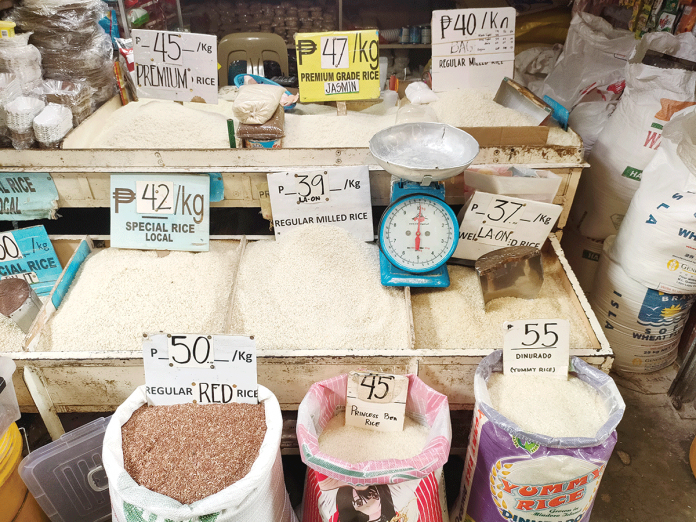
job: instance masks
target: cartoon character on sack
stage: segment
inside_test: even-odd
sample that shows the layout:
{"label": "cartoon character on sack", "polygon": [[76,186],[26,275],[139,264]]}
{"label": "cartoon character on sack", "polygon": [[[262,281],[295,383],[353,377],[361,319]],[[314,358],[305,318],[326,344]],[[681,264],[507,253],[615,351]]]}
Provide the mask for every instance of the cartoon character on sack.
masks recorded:
{"label": "cartoon character on sack", "polygon": [[318,483],[321,491],[319,502],[319,506],[322,513],[329,522],[417,522],[419,516],[415,492],[420,481],[416,480],[407,481],[399,484],[386,485],[354,486],[328,477]]}

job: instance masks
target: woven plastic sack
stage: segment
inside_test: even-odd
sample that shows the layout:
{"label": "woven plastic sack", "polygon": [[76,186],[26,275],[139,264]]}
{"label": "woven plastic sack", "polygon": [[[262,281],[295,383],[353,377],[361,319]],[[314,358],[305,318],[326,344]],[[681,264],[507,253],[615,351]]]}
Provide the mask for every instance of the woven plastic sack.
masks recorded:
{"label": "woven plastic sack", "polygon": [[626,61],[636,45],[635,35],[627,30],[614,29],[607,21],[587,13],[580,13],[573,17],[563,50],[554,67],[545,79],[540,96],[548,95],[571,111],[579,101],[609,100],[618,98],[623,90]]}
{"label": "woven plastic sack", "polygon": [[448,518],[442,467],[448,459],[451,441],[451,425],[447,397],[433,390],[414,375],[408,375],[409,387],[406,408],[406,415],[430,428],[425,447],[420,454],[410,459],[373,461],[351,464],[321,452],[318,443],[318,437],[331,418],[345,410],[348,375],[345,374],[313,384],[298,409],[297,434],[302,459],[308,467],[304,498],[303,522],[349,522],[363,519],[352,503],[356,491],[369,498],[369,504],[380,501],[381,520],[416,520],[420,522],[446,522]]}
{"label": "woven plastic sack", "polygon": [[257,458],[248,474],[234,484],[213,495],[189,505],[184,505],[173,499],[151,491],[137,484],[124,469],[123,460],[121,428],[138,408],[147,403],[145,386],[139,386],[115,412],[106,430],[103,445],[103,465],[108,478],[114,522],[297,522],[284,485],[280,445],[282,426],[282,415],[277,399],[271,391],[260,385],[258,390],[259,400],[265,406],[267,430]]}
{"label": "woven plastic sack", "polygon": [[631,203],[611,253],[629,276],[649,288],[672,294],[677,293],[696,294],[696,107],[692,107],[677,114],[664,126],[661,146],[642,174],[641,183]]}
{"label": "woven plastic sack", "polygon": [[620,371],[635,373],[646,373],[659,370],[670,365],[676,360],[679,342],[696,296],[683,294],[667,294],[646,287],[627,275],[614,256],[614,246],[615,236],[610,236],[604,243],[604,248],[597,268],[596,275],[589,301],[596,316],[600,323],[614,353],[615,357],[613,368]]}
{"label": "woven plastic sack", "polygon": [[555,522],[589,522],[592,507],[600,481],[617,439],[615,428],[623,416],[625,405],[616,386],[610,377],[575,357],[571,357],[571,373],[593,387],[603,399],[609,415],[608,419],[593,438],[555,438],[523,430],[492,407],[486,382],[491,374],[502,372],[502,350],[497,350],[483,359],[476,370],[474,381],[474,390],[476,402],[460,492],[450,522],[498,522],[516,520]]}
{"label": "woven plastic sack", "polygon": [[684,69],[665,69],[641,63],[648,49],[689,60],[696,56],[696,36],[689,33],[674,36],[668,33],[647,33],[640,41],[626,68],[626,89],[615,110],[599,135],[588,159],[591,167],[582,174],[570,216],[570,221],[578,227],[581,235],[601,240],[617,232],[640,181],[642,172],[652,159],[660,145],[663,126],[679,111],[696,103],[696,72]]}
{"label": "woven plastic sack", "polygon": [[585,160],[587,159],[599,135],[616,108],[618,101],[594,101],[592,102],[584,102],[577,104],[570,114],[568,124],[582,139]]}
{"label": "woven plastic sack", "polygon": [[236,118],[243,124],[265,124],[274,114],[279,105],[281,97],[286,92],[283,87],[265,84],[252,84],[240,86],[237,97],[233,103],[233,112]]}

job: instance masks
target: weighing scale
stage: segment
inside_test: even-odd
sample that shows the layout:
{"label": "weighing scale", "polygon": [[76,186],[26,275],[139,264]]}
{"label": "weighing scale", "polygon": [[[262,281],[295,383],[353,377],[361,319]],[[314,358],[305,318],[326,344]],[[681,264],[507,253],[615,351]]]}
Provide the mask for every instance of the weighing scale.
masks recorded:
{"label": "weighing scale", "polygon": [[385,286],[449,287],[450,281],[446,263],[454,253],[459,239],[459,228],[456,216],[452,210],[445,202],[445,187],[443,181],[459,174],[471,164],[478,153],[478,143],[467,133],[449,125],[434,123],[407,123],[388,128],[374,135],[370,142],[371,153],[383,168],[397,178],[391,184],[391,202],[380,219],[379,232],[381,283]]}

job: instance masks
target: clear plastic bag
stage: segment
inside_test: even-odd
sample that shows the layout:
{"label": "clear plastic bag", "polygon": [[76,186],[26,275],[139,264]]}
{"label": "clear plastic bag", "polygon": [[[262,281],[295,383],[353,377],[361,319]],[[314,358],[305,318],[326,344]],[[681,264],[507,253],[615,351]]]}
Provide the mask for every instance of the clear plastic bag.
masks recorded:
{"label": "clear plastic bag", "polygon": [[438,122],[437,116],[433,108],[427,105],[412,104],[408,104],[399,108],[397,112],[395,124],[426,122]]}
{"label": "clear plastic bag", "polygon": [[33,45],[29,44],[29,39],[32,33],[24,33],[11,38],[0,38],[0,72],[12,73],[23,87],[41,79],[41,67],[42,61],[40,51]]}
{"label": "clear plastic bag", "polygon": [[108,6],[100,0],[70,0],[66,1],[54,0],[24,0],[21,7],[15,8],[8,17],[25,31],[49,32],[58,31],[62,32],[75,31],[82,31],[97,24],[100,19],[105,16],[108,11]]}
{"label": "clear plastic bag", "polygon": [[246,124],[261,124],[265,123],[272,118],[278,107],[282,96],[285,92],[284,88],[279,86],[263,84],[251,84],[240,86],[238,94],[233,104],[233,112],[240,122]]}

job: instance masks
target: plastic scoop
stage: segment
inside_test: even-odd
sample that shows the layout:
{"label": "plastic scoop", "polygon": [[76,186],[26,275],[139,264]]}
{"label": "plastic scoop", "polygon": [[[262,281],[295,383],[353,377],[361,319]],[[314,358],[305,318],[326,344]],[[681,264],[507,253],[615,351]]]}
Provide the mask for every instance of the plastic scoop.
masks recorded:
{"label": "plastic scoop", "polygon": [[537,297],[543,283],[543,268],[540,249],[527,246],[516,246],[495,250],[479,257],[475,264],[475,268],[478,276],[485,309],[488,302],[501,297],[516,297],[526,299],[533,299]]}

